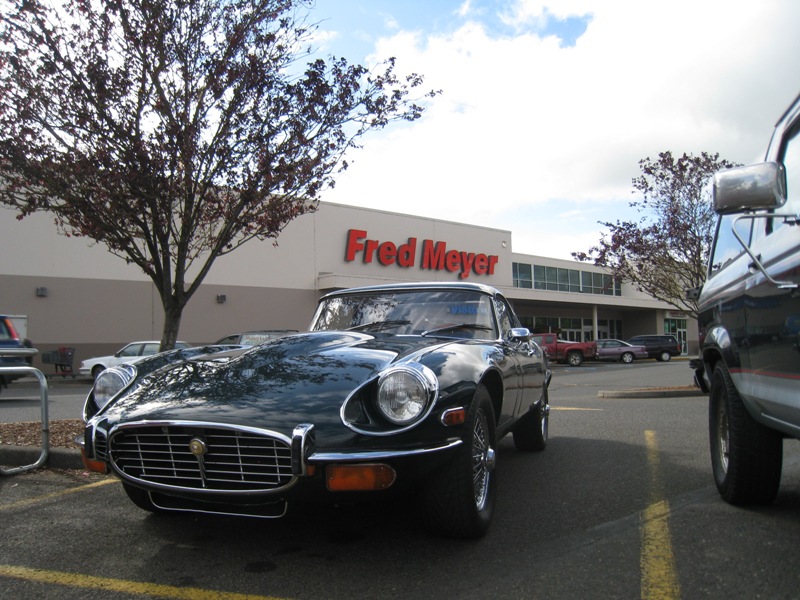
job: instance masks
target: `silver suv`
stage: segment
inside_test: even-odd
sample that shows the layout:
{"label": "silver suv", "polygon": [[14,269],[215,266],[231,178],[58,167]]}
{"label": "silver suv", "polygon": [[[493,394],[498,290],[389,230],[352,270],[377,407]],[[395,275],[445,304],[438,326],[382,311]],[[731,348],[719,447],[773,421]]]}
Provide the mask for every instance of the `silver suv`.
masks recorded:
{"label": "silver suv", "polygon": [[719,218],[706,281],[699,294],[700,358],[693,362],[699,386],[710,393],[709,412],[710,446],[714,478],[721,496],[732,504],[764,504],[775,500],[781,479],[784,438],[800,438],[800,239],[800,95],[777,123],[763,163],[719,172],[713,178],[713,204]]}

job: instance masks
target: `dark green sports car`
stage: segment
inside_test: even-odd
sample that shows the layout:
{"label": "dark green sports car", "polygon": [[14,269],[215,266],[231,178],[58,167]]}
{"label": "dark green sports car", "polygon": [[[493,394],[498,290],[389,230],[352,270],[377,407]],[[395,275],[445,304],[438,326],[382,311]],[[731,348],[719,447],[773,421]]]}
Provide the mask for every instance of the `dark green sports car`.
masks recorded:
{"label": "dark green sports car", "polygon": [[83,447],[86,465],[101,472],[109,469],[121,478],[127,494],[136,505],[153,512],[192,511],[261,517],[281,517],[293,499],[358,497],[413,491],[428,527],[437,534],[468,538],[484,535],[489,525],[495,500],[496,443],[504,435],[511,432],[517,449],[529,451],[544,450],[548,433],[550,371],[544,354],[521,326],[508,301],[494,288],[470,283],[427,283],[368,287],[334,292],[321,298],[309,332],[288,335],[251,348],[212,346],[171,351],[102,372],[86,402]]}

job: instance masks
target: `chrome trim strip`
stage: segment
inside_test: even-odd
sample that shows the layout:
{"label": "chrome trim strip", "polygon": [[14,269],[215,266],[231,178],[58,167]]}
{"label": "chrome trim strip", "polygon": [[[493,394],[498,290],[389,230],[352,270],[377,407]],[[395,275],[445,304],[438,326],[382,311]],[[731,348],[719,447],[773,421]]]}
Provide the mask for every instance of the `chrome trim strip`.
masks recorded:
{"label": "chrome trim strip", "polygon": [[287,436],[273,430],[242,425],[237,425],[217,422],[197,421],[152,420],[142,420],[115,424],[108,432],[109,439],[112,437],[117,429],[124,429],[145,426],[157,427],[162,426],[191,427],[206,427],[236,431],[243,431],[259,435],[268,435],[279,439],[288,445],[291,445],[291,439]]}
{"label": "chrome trim strip", "polygon": [[307,476],[307,456],[312,453],[316,445],[315,442],[314,424],[299,424],[294,428],[291,443],[291,454],[292,474],[295,476]]}
{"label": "chrome trim strip", "polygon": [[[276,519],[284,517],[288,511],[288,503],[284,500],[271,503],[276,504],[281,501],[283,505],[283,509],[280,514],[270,515],[262,515],[251,513],[231,511],[230,512],[219,510],[203,510],[196,508],[176,508],[159,504],[157,500],[153,498],[152,492],[147,494],[154,506],[164,511],[184,513],[190,512],[194,513],[241,517],[267,519]],[[233,507],[234,505],[228,505]]]}
{"label": "chrome trim strip", "polygon": [[308,462],[318,463],[316,462],[362,462],[376,460],[383,460],[425,455],[454,448],[462,444],[464,440],[456,439],[442,444],[438,446],[432,447],[409,450],[401,450],[371,451],[347,453],[337,452],[314,452],[308,458]]}

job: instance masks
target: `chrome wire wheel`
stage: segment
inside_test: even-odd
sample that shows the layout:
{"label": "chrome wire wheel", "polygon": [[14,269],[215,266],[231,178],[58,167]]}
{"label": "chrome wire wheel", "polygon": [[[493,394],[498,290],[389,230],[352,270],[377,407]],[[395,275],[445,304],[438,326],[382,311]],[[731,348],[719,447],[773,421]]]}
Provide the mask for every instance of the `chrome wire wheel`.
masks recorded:
{"label": "chrome wire wheel", "polygon": [[724,402],[720,402],[717,407],[716,448],[718,455],[719,464],[725,473],[728,473],[729,463],[729,454],[730,434],[727,410],[727,407]]}
{"label": "chrome wire wheel", "polygon": [[496,462],[495,451],[490,445],[488,424],[484,412],[480,411],[475,423],[472,444],[472,474],[475,504],[478,510],[482,510],[485,506],[488,495],[489,481]]}

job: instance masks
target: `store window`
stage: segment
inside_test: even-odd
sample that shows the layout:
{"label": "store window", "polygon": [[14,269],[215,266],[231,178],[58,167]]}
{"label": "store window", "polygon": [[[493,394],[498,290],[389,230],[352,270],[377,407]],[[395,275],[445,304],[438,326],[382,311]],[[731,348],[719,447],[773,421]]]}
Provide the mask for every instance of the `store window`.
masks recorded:
{"label": "store window", "polygon": [[532,288],[533,284],[532,269],[532,265],[521,263],[512,263],[513,275],[513,286],[519,288]]}
{"label": "store window", "polygon": [[565,292],[621,296],[621,282],[608,274],[540,265],[530,265],[522,263],[512,263],[514,287]]}

